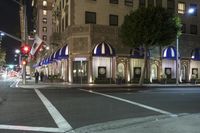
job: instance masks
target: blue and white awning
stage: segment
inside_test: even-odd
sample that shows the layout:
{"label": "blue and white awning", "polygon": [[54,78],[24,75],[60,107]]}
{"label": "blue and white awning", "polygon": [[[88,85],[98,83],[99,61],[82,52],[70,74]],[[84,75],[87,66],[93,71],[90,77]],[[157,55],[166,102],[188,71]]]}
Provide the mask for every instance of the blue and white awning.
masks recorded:
{"label": "blue and white awning", "polygon": [[69,53],[68,46],[69,45],[66,45],[56,51],[53,56],[54,61],[55,60],[59,60],[68,58]]}
{"label": "blue and white awning", "polygon": [[[177,55],[177,52],[175,47],[173,46],[169,46],[163,50],[162,58],[167,59],[176,59]],[[179,56],[180,58],[180,55]]]}
{"label": "blue and white awning", "polygon": [[57,60],[59,58],[59,54],[60,50],[59,48],[56,52],[54,52],[53,56],[53,60]]}
{"label": "blue and white awning", "polygon": [[60,49],[58,59],[64,59],[68,58],[69,54],[69,50],[68,45],[66,45]]}
{"label": "blue and white awning", "polygon": [[196,49],[192,50],[191,57],[192,60],[200,61],[200,49],[198,48],[194,48]]}
{"label": "blue and white awning", "polygon": [[100,42],[102,43],[98,43],[94,48],[92,52],[92,55],[95,56],[115,56],[115,52],[113,47],[109,44],[105,42]]}

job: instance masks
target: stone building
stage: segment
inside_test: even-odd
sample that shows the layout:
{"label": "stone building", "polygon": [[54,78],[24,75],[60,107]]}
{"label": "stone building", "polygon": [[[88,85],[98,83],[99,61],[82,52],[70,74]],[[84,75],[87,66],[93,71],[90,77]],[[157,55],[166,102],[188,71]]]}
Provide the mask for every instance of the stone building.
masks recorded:
{"label": "stone building", "polygon": [[[67,82],[74,83],[114,83],[118,77],[122,78],[125,83],[133,82],[140,77],[141,68],[143,67],[143,62],[142,48],[138,48],[142,51],[138,53],[134,49],[125,45],[120,41],[119,34],[119,27],[123,22],[125,16],[130,12],[140,7],[149,6],[162,6],[176,13],[181,17],[183,25],[183,33],[179,39],[179,54],[176,53],[175,43],[167,47],[154,48],[149,51],[150,54],[148,62],[148,70],[146,73],[146,78],[152,82],[156,82],[160,81],[163,75],[166,75],[168,79],[174,79],[176,76],[176,63],[174,59],[180,54],[179,68],[180,74],[180,81],[190,81],[193,73],[200,79],[200,72],[198,48],[200,47],[200,17],[199,19],[200,10],[196,10],[200,7],[200,0],[190,0],[192,1],[184,0],[53,0],[52,18],[53,22],[52,28],[53,32],[50,44],[58,44],[56,47],[52,46],[53,49],[51,54],[43,57],[43,60],[38,61],[41,65],[36,69],[44,70],[49,75],[58,75]],[[187,12],[189,9],[193,9],[191,15]],[[57,40],[54,38],[57,34]]]}

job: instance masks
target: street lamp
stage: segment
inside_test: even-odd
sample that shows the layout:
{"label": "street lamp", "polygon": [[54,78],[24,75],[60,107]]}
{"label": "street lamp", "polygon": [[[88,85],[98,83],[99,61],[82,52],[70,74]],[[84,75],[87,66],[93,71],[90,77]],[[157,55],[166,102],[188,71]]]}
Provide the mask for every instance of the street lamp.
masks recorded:
{"label": "street lamp", "polygon": [[1,48],[1,44],[2,38],[5,34],[2,32],[0,32],[0,50]]}
{"label": "street lamp", "polygon": [[189,8],[187,13],[189,14],[193,14],[195,11],[195,9],[193,8]]}
{"label": "street lamp", "polygon": [[[179,54],[179,38],[177,35],[176,46],[176,51],[177,49],[176,53],[177,51],[176,58],[176,85],[180,84],[179,83],[179,71],[180,73],[179,68],[180,66],[178,64],[179,59],[178,61],[179,56],[178,58]],[[185,13],[189,15],[196,13],[195,12],[195,8],[189,8],[187,12]]]}
{"label": "street lamp", "polygon": [[[15,57],[18,55],[19,56],[18,59],[19,63],[18,61],[20,67],[21,63],[21,54],[19,53],[21,53],[19,49],[16,49],[15,52],[15,54],[16,52]],[[16,60],[15,59],[15,61],[16,61]]]}
{"label": "street lamp", "polygon": [[4,36],[5,35],[2,31],[0,35],[0,36]]}
{"label": "street lamp", "polygon": [[19,54],[20,52],[19,48],[18,50],[17,48],[15,51],[16,54]]}

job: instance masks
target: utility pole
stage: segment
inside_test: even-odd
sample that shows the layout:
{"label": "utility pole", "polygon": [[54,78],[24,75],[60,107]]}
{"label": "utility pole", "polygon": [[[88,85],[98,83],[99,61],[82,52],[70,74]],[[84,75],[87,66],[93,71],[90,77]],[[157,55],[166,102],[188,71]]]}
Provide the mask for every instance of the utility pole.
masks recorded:
{"label": "utility pole", "polygon": [[[24,0],[24,2],[23,4],[23,0],[20,0],[20,3],[18,3],[20,6],[20,12],[19,10],[20,16],[20,23],[21,35],[21,39],[22,39],[24,43],[20,44],[23,46],[25,44],[27,44],[27,25],[26,10],[26,5]],[[22,65],[22,83],[25,84],[26,84],[26,65]]]}

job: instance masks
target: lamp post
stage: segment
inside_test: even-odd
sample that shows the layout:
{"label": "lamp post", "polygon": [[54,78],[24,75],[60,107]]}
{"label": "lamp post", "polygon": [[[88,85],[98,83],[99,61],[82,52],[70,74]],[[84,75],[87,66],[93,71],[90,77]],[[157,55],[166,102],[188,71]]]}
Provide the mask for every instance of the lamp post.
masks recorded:
{"label": "lamp post", "polygon": [[179,47],[179,38],[177,35],[176,44],[176,85],[180,84],[179,83],[179,66],[178,61]]}
{"label": "lamp post", "polygon": [[1,44],[2,38],[5,34],[2,32],[0,32],[0,50],[1,48]]}
{"label": "lamp post", "polygon": [[16,55],[18,55],[18,64],[20,67],[21,61],[21,57],[20,50],[18,49],[15,50]]}
{"label": "lamp post", "polygon": [[[176,48],[177,52],[176,57],[176,85],[179,85],[179,80],[180,72],[179,67],[180,69],[179,62],[179,58],[178,60],[179,56],[178,58],[179,54],[179,36],[177,36],[176,43]],[[187,12],[185,13],[189,15],[196,13],[195,12],[195,8],[189,8]]]}

